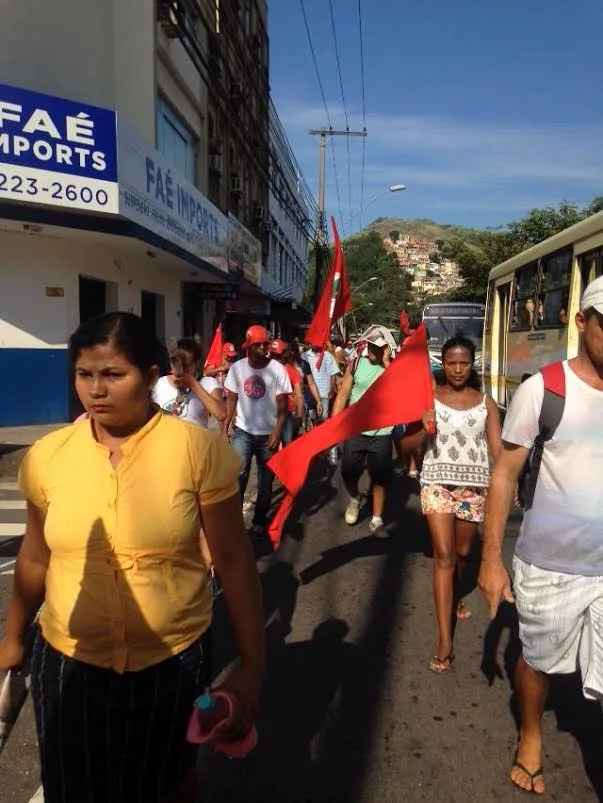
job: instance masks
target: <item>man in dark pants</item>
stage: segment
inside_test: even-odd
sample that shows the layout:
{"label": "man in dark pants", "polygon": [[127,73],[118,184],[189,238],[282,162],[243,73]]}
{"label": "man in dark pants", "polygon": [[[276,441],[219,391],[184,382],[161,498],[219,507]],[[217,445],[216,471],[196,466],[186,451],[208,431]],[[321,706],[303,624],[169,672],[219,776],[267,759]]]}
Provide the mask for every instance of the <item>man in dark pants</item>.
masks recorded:
{"label": "man in dark pants", "polygon": [[242,467],[239,482],[242,501],[247,486],[252,459],[255,455],[258,471],[258,490],[251,533],[259,537],[265,534],[272,497],[273,475],[266,464],[279,447],[287,415],[287,400],[292,391],[291,383],[284,367],[270,358],[269,350],[271,341],[268,331],[262,326],[254,325],[248,329],[243,347],[247,352],[247,358],[234,363],[230,369],[225,382],[227,392],[227,415],[225,429],[227,433],[234,417],[235,425],[232,446],[242,459]]}
{"label": "man in dark pants", "polygon": [[[366,464],[372,484],[372,516],[369,526],[369,531],[379,537],[386,536],[382,518],[385,500],[386,487],[390,483],[393,471],[392,452],[392,427],[367,432],[354,436],[343,444],[342,477],[351,498],[345,514],[345,522],[350,525],[356,524],[359,516],[360,502],[358,483]],[[389,364],[391,355],[391,349],[386,339],[380,331],[381,327],[373,327],[373,332],[363,339],[367,340],[366,355],[349,363],[340,389],[333,407],[332,416],[336,415],[344,409],[348,401],[352,404],[358,401]]]}

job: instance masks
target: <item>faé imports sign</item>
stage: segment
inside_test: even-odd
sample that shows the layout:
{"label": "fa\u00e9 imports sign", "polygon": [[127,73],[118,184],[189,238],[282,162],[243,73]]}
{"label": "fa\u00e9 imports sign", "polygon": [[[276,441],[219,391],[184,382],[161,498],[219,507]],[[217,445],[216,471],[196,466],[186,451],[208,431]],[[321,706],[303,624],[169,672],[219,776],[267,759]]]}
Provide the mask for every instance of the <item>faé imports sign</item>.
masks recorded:
{"label": "fa\u00e9 imports sign", "polygon": [[228,269],[228,255],[229,227],[227,218],[198,190],[188,180],[172,169],[163,157],[120,119],[118,128],[120,189],[119,196],[119,214],[171,242],[191,254],[213,265],[226,273]]}
{"label": "fa\u00e9 imports sign", "polygon": [[247,281],[259,287],[261,285],[262,257],[261,243],[240,223],[238,219],[229,213],[228,217],[229,223],[229,266],[231,270],[240,271]]}
{"label": "fa\u00e9 imports sign", "polygon": [[116,214],[118,209],[116,117],[114,112],[81,103],[0,84],[0,200],[63,207],[71,209]]}

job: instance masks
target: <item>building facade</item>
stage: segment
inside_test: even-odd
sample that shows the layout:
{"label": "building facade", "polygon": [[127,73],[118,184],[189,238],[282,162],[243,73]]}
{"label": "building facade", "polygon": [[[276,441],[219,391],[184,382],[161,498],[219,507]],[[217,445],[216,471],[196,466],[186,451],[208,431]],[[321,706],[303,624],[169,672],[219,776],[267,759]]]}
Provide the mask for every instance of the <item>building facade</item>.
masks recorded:
{"label": "building facade", "polygon": [[308,256],[310,213],[308,206],[308,192],[275,108],[270,106],[270,186],[268,215],[266,221],[266,232],[268,239],[267,259],[264,263],[262,275],[262,290],[271,297],[271,313],[272,329],[281,337],[288,338],[295,334],[299,325],[307,322],[307,311],[300,305],[307,289],[308,275]]}
{"label": "building facade", "polygon": [[[104,311],[124,309],[142,315],[162,338],[197,334],[207,345],[218,322],[223,321],[227,335],[235,340],[251,320],[271,320],[271,296],[262,290],[263,266],[268,264],[271,232],[268,224],[270,173],[267,12],[265,0],[53,0],[24,0],[5,9],[0,33],[0,141],[0,367],[10,380],[0,403],[0,426],[66,421],[79,410],[70,388],[66,349],[68,337],[81,321]],[[32,382],[45,391],[32,393]]]}

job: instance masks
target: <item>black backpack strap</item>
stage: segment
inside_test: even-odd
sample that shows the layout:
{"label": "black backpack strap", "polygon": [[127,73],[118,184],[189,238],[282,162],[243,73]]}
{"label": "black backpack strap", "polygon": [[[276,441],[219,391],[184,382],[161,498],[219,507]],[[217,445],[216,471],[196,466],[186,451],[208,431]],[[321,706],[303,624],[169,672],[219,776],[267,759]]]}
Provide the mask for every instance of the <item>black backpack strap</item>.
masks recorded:
{"label": "black backpack strap", "polygon": [[539,419],[539,433],[535,440],[532,453],[524,503],[526,512],[532,506],[546,442],[552,439],[561,421],[564,412],[566,393],[564,367],[562,361],[545,366],[541,370],[544,382],[544,394]]}

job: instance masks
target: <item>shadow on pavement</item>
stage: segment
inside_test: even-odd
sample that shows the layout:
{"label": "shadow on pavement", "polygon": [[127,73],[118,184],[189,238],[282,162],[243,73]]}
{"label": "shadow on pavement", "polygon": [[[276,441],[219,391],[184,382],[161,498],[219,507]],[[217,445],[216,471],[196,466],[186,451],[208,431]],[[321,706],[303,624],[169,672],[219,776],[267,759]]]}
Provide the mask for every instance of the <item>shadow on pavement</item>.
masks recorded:
{"label": "shadow on pavement", "polygon": [[0,443],[0,458],[10,454],[16,451],[24,449],[23,445],[4,443]]}
{"label": "shadow on pavement", "polygon": [[[570,733],[579,745],[587,775],[599,800],[603,800],[603,763],[601,759],[603,752],[603,712],[600,703],[586,699],[582,692],[580,673],[552,676],[550,693],[545,710],[554,713],[559,731]],[[521,654],[521,643],[519,639],[519,625],[515,606],[504,602],[500,607],[497,616],[491,623],[485,635],[482,665],[482,670],[491,687],[497,679],[506,679],[511,689],[509,705],[518,730],[521,723],[514,691],[515,687],[514,677],[516,664]],[[497,656],[505,631],[509,632],[504,650],[504,670],[498,663]],[[550,760],[554,761],[556,768],[563,768],[563,755],[551,755]]]}
{"label": "shadow on pavement", "polygon": [[15,558],[19,551],[22,542],[22,538],[18,537],[7,540],[0,543],[0,558]]}
{"label": "shadow on pavement", "polygon": [[[323,481],[318,484],[313,477],[304,490],[286,528],[288,539],[288,561],[279,560],[279,554],[262,577],[267,627],[268,658],[266,679],[258,723],[260,742],[257,749],[245,761],[233,762],[216,755],[202,757],[203,803],[232,803],[252,800],[267,803],[303,803],[326,801],[348,803],[362,798],[372,753],[375,730],[384,695],[392,644],[399,636],[399,603],[404,588],[405,557],[412,551],[426,552],[427,532],[420,514],[404,507],[410,493],[408,486],[401,481],[391,490],[386,519],[393,523],[389,538],[361,537],[350,543],[338,545],[340,520],[333,522],[333,533],[322,533],[322,544],[332,538],[333,546],[299,576],[294,568],[302,539],[313,534],[305,531],[302,518],[337,496],[337,489]],[[310,641],[287,643],[300,583],[306,584],[356,559],[381,555],[372,595],[366,598],[367,624],[354,645],[346,640],[350,623],[330,616],[316,626]],[[215,632],[220,634],[216,671],[225,666],[234,654],[234,644],[225,645],[220,620],[226,613],[216,609]]]}

